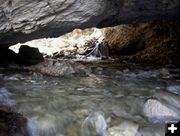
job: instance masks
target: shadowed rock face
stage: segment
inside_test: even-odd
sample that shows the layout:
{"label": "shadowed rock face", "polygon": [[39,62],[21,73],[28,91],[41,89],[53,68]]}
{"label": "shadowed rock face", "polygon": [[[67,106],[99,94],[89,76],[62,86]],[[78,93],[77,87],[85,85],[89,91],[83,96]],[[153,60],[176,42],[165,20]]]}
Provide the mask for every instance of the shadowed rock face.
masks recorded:
{"label": "shadowed rock face", "polygon": [[111,55],[116,55],[120,57],[120,59],[132,62],[145,63],[160,64],[162,65],[171,64],[180,66],[180,33],[180,23],[175,21],[149,21],[151,22],[144,23],[124,25],[121,25],[114,27],[105,28],[103,32],[106,40],[108,42]]}
{"label": "shadowed rock face", "polygon": [[72,30],[75,28],[100,27],[112,26],[123,23],[129,23],[140,22],[153,19],[161,18],[165,19],[165,18],[169,19],[180,18],[180,0],[32,0],[0,0],[0,46],[9,46],[19,42],[23,42],[34,39],[46,37],[56,37]]}

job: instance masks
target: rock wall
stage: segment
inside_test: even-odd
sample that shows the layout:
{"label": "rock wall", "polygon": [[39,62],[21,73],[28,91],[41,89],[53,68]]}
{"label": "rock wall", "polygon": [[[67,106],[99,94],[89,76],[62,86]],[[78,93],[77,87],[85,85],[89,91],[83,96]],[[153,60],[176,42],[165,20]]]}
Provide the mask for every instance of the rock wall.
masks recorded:
{"label": "rock wall", "polygon": [[109,45],[111,52],[112,55],[117,55],[122,57],[119,57],[123,60],[134,62],[152,63],[163,64],[171,64],[180,65],[180,22],[172,21],[151,21],[153,22],[128,25],[122,25],[110,28],[105,28],[103,31],[105,38]]}
{"label": "rock wall", "polygon": [[169,19],[180,18],[180,0],[32,0],[0,0],[0,46],[6,46],[6,47],[19,42],[25,42],[34,39],[42,38],[47,37],[56,37],[63,34],[73,30],[75,28],[84,28],[97,26],[98,27],[112,26],[123,23],[127,23],[140,22],[157,18]]}

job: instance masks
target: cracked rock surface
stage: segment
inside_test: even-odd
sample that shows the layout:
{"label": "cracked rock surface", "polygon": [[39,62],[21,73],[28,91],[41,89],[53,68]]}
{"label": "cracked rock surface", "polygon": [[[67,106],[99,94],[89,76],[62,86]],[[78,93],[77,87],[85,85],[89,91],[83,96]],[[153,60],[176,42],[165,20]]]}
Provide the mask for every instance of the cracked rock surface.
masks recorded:
{"label": "cracked rock surface", "polygon": [[139,22],[156,18],[169,18],[167,19],[179,18],[180,6],[180,1],[178,0],[128,0],[91,0],[26,0],[0,0],[0,46],[6,46],[6,47],[19,42],[24,42],[29,40],[41,38],[46,37],[56,37],[63,34],[73,30],[75,28],[84,28],[97,26],[98,27],[113,26],[122,23],[128,23]]}

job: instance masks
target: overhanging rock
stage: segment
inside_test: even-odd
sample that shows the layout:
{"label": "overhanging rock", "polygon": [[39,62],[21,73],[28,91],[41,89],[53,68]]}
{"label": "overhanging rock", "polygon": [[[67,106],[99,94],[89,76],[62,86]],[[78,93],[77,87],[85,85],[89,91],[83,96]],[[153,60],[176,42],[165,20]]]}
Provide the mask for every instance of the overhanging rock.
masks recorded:
{"label": "overhanging rock", "polygon": [[21,42],[25,42],[34,39],[42,38],[47,37],[56,37],[63,34],[71,31],[76,28],[100,27],[113,26],[123,23],[127,23],[142,22],[147,20],[158,19],[176,19],[180,18],[180,0],[32,0],[0,0],[0,47],[9,46],[16,43]]}

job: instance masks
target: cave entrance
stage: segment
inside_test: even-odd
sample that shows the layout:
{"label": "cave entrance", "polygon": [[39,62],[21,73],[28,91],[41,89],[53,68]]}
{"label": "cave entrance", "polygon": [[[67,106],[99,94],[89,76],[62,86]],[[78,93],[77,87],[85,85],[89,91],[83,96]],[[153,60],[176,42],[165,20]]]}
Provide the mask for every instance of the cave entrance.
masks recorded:
{"label": "cave entrance", "polygon": [[[108,45],[105,45],[103,33],[104,32],[100,29],[94,28],[91,28],[83,30],[79,29],[76,29],[73,31],[57,38],[49,38],[39,39],[20,44],[21,43],[19,43],[8,48],[10,49],[17,53],[20,51],[29,50],[28,49],[27,45],[28,46],[32,48],[38,48],[39,52],[43,54],[44,58],[61,59],[108,59],[109,55]],[[29,48],[30,53],[30,57],[34,55],[31,49]],[[28,54],[28,51],[25,51],[24,55]],[[26,49],[24,49],[25,47],[26,45]],[[34,52],[37,53],[37,51]],[[39,56],[35,57],[38,58],[38,57]]]}
{"label": "cave entrance", "polygon": [[[123,24],[118,26],[105,28],[101,29],[94,28],[84,29],[86,30],[76,29],[70,33],[64,35],[57,38],[50,38],[34,40],[29,42],[12,46],[9,48],[17,53],[20,46],[25,45],[36,48],[43,54],[44,58],[63,59],[68,59],[91,60],[101,60],[112,59],[119,60],[120,63],[125,62],[142,63],[146,63],[160,65],[167,65],[171,64],[173,65],[180,66],[180,58],[179,54],[180,50],[179,46],[180,40],[179,41],[180,31],[180,26],[179,21],[171,21],[157,20],[148,22],[135,24]],[[33,56],[31,51],[29,56]],[[37,56],[35,59],[39,58]]]}

